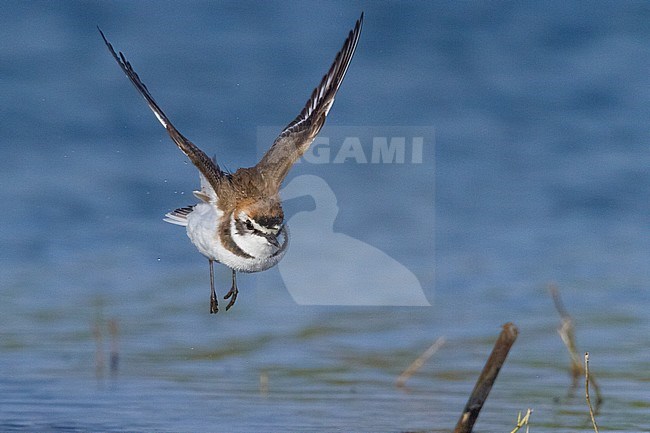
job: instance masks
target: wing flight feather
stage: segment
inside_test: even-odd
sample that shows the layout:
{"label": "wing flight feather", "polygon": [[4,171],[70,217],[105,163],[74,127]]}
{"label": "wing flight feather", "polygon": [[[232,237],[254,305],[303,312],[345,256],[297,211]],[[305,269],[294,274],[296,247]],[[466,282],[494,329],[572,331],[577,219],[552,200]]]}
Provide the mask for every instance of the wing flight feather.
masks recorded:
{"label": "wing flight feather", "polygon": [[355,25],[349,33],[347,38],[329,70],[323,77],[320,83],[313,91],[309,99],[301,112],[279,135],[271,147],[256,166],[267,182],[277,190],[292,166],[309,147],[323,126],[338,90],[346,74],[358,42],[363,22],[363,12]]}
{"label": "wing flight feather", "polygon": [[194,144],[180,133],[169,120],[152,96],[146,86],[141,80],[131,65],[126,59],[122,52],[116,53],[112,46],[108,41],[101,29],[97,27],[108,49],[118,64],[134,86],[144,98],[156,117],[166,130],[172,139],[180,149],[198,169],[207,180],[214,190],[217,190],[217,186],[224,174],[216,163]]}

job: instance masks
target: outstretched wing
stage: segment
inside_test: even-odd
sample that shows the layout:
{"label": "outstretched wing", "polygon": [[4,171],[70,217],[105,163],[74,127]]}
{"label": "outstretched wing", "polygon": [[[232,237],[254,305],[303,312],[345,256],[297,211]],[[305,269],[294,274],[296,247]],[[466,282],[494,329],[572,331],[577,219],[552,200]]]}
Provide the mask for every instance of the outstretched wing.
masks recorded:
{"label": "outstretched wing", "polygon": [[271,147],[256,166],[265,179],[267,183],[278,189],[292,166],[308,148],[321,129],[328,113],[334,101],[335,96],[344,78],[358,43],[363,21],[363,12],[350,32],[342,48],[337,54],[332,65],[312,94],[301,112],[280,134]]}
{"label": "outstretched wing", "polygon": [[116,61],[135,87],[144,98],[156,117],[165,128],[172,139],[180,149],[198,169],[201,173],[208,181],[212,188],[216,190],[219,181],[224,175],[216,163],[194,144],[182,135],[172,124],[153,98],[146,87],[125,57],[121,51],[117,54],[99,27],[97,27],[108,49]]}

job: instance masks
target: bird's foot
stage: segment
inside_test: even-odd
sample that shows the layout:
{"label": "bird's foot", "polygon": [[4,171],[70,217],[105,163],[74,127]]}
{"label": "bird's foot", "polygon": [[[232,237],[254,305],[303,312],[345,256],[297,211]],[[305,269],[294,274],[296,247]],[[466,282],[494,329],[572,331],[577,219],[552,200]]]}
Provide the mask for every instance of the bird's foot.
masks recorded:
{"label": "bird's foot", "polygon": [[209,259],[210,279],[210,314],[216,314],[218,311],[218,302],[217,297],[214,286],[214,274],[213,265],[214,261],[210,259]]}
{"label": "bird's foot", "polygon": [[238,293],[238,289],[236,285],[233,285],[229,291],[224,297],[224,299],[227,299],[231,298],[230,301],[226,307],[226,311],[227,311],[234,305],[237,298]]}
{"label": "bird's foot", "polygon": [[214,314],[218,313],[218,302],[216,294],[213,290],[211,293],[210,300],[210,314]]}

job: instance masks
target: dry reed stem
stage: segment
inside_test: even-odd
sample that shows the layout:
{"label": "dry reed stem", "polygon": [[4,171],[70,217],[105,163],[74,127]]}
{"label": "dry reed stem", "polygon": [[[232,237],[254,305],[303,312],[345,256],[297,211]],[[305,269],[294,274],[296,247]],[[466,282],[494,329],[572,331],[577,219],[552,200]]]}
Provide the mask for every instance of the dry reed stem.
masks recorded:
{"label": "dry reed stem", "polygon": [[530,416],[532,413],[532,409],[528,408],[526,413],[524,417],[522,419],[521,414],[521,410],[518,414],[518,417],[516,427],[510,433],[514,433],[518,432],[521,427],[526,426],[526,433],[529,433],[529,426],[528,424]]}
{"label": "dry reed stem", "polygon": [[111,319],[108,324],[110,336],[111,336],[110,361],[110,371],[112,375],[116,375],[118,373],[119,365],[119,327],[117,319]]}
{"label": "dry reed stem", "polygon": [[417,358],[400,374],[396,380],[395,385],[400,388],[404,387],[407,380],[422,367],[424,363],[444,345],[445,341],[445,337],[439,337],[430,347]]}
{"label": "dry reed stem", "polygon": [[509,322],[504,325],[502,330],[484,367],[468,400],[461,416],[454,430],[454,433],[470,433],[486,400],[499,372],[505,361],[510,349],[516,340],[518,333],[518,329],[513,323]]}
{"label": "dry reed stem", "polygon": [[95,374],[97,379],[102,379],[104,370],[103,343],[103,338],[101,324],[97,321],[93,326],[93,336],[95,340],[96,345],[95,356]]}
{"label": "dry reed stem", "polygon": [[[572,381],[570,395],[572,395],[578,384],[580,377],[586,373],[581,359],[578,354],[575,335],[575,328],[573,320],[565,308],[561,299],[558,287],[551,283],[549,290],[556,308],[561,318],[562,324],[557,330],[569,353],[571,361],[570,365]],[[589,378],[596,394],[596,411],[602,402],[602,398],[599,387],[592,374]]]}
{"label": "dry reed stem", "polygon": [[585,383],[585,387],[586,401],[588,406],[591,419],[594,430],[597,433],[599,433],[598,427],[596,422],[593,408],[590,400],[589,389],[590,376],[589,373],[589,352],[586,352],[584,357]]}
{"label": "dry reed stem", "polygon": [[261,395],[263,396],[267,396],[269,391],[269,377],[267,372],[266,371],[262,371],[261,373],[260,371],[259,384],[259,390]]}
{"label": "dry reed stem", "polygon": [[560,296],[559,289],[554,285],[550,285],[549,290],[562,322],[561,326],[558,328],[558,332],[569,353],[571,361],[570,365],[572,381],[572,389],[577,388],[578,379],[584,372],[580,358],[577,351],[575,340],[575,328],[571,317],[564,306]]}

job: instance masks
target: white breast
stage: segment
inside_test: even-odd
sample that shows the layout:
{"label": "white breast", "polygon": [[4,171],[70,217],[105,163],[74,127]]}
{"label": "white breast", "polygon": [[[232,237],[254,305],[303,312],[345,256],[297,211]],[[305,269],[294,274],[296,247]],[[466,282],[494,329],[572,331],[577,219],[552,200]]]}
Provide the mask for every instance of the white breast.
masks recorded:
{"label": "white breast", "polygon": [[[208,258],[219,262],[239,272],[259,272],[270,268],[276,265],[284,255],[288,242],[288,232],[285,228],[279,238],[280,244],[280,249],[271,246],[262,238],[256,235],[242,236],[235,234],[234,240],[238,247],[250,257],[238,255],[225,248],[220,241],[218,234],[218,224],[224,214],[213,204],[199,203],[188,216],[187,233],[189,238],[201,253]],[[232,233],[234,233],[234,222],[230,221]]]}

